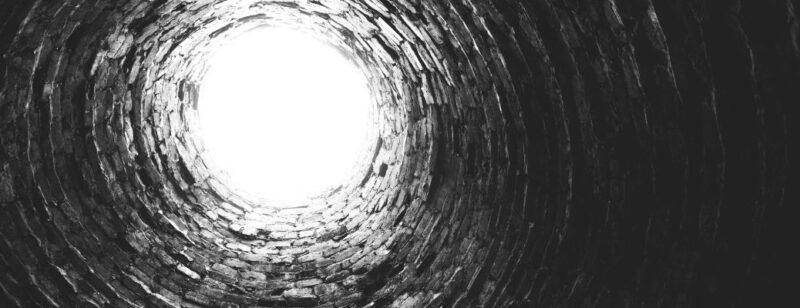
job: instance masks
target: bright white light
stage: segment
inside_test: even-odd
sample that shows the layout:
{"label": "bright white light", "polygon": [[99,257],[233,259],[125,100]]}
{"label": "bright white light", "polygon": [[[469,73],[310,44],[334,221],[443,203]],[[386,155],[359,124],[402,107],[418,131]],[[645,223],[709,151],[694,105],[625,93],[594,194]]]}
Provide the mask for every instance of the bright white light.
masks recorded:
{"label": "bright white light", "polygon": [[213,164],[229,175],[231,186],[252,197],[276,201],[275,205],[296,205],[308,196],[321,192],[330,186],[341,183],[350,175],[358,157],[362,152],[368,126],[369,92],[364,75],[336,49],[299,32],[276,28],[261,28],[243,34],[221,48],[213,58],[200,90],[199,115],[204,141]]}

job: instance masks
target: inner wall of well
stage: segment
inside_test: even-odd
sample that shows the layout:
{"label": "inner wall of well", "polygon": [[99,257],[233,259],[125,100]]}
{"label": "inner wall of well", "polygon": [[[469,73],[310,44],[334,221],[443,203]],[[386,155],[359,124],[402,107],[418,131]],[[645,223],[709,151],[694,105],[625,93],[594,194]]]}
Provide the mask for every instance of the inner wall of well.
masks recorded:
{"label": "inner wall of well", "polygon": [[[220,0],[0,1],[0,276],[0,306],[176,307],[263,306],[579,306],[753,306],[789,293],[777,278],[788,278],[789,205],[797,203],[794,135],[797,131],[789,105],[799,97],[797,8],[789,1],[734,1],[705,4],[687,0],[617,1],[360,0],[344,1],[226,1]],[[303,208],[283,209],[259,206],[239,197],[206,164],[193,112],[206,57],[229,36],[258,25],[298,25],[348,52],[367,75],[374,96],[376,132],[362,165],[343,187]]]}

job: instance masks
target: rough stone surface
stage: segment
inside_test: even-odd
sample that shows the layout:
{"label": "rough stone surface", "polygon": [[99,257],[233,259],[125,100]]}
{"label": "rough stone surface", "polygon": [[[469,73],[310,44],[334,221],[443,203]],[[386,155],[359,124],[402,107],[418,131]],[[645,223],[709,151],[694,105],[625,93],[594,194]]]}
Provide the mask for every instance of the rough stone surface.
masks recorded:
{"label": "rough stone surface", "polygon": [[[797,115],[791,106],[800,101],[800,8],[795,1],[605,0],[404,0],[254,1],[196,0],[0,0],[0,307],[167,307],[384,306],[509,307],[556,306],[792,306],[796,234],[798,183]],[[208,54],[234,34],[262,25],[296,25],[336,45],[367,73],[375,99],[373,146],[349,182],[301,208],[279,209],[242,199],[205,161],[202,140],[196,138],[198,85]]]}

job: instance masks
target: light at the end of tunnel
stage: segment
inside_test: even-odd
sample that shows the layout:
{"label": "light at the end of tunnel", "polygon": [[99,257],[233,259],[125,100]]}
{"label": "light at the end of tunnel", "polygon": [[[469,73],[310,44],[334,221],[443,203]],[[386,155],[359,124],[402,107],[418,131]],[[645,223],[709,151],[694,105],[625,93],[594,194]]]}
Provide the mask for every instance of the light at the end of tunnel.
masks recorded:
{"label": "light at the end of tunnel", "polygon": [[307,198],[343,181],[352,174],[352,169],[363,150],[369,119],[370,96],[366,81],[362,72],[333,47],[296,31],[277,28],[261,28],[242,34],[223,46],[214,56],[201,86],[198,111],[205,146],[214,165],[229,175],[231,186],[252,197],[269,200],[275,205],[296,205]]}

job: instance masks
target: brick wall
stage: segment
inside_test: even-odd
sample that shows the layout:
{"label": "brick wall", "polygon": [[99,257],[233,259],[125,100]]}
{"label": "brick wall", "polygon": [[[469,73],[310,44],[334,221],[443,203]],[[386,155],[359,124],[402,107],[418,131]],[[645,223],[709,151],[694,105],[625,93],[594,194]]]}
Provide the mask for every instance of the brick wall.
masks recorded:
{"label": "brick wall", "polygon": [[[748,306],[789,300],[788,270],[797,198],[797,126],[791,106],[800,99],[800,34],[797,5],[791,1],[700,1],[426,0],[232,1],[216,0],[24,1],[0,0],[0,305],[81,307],[418,306]],[[232,36],[255,26],[299,26],[343,50],[366,72],[374,95],[376,132],[371,147],[349,181],[301,208],[282,209],[262,206],[237,195],[204,159],[202,140],[197,135],[197,91],[210,53]]]}

